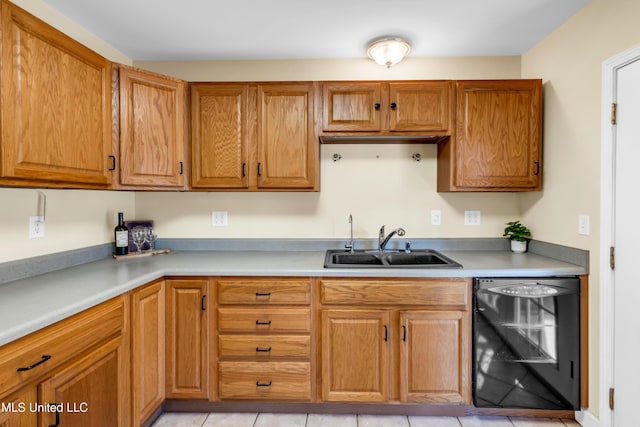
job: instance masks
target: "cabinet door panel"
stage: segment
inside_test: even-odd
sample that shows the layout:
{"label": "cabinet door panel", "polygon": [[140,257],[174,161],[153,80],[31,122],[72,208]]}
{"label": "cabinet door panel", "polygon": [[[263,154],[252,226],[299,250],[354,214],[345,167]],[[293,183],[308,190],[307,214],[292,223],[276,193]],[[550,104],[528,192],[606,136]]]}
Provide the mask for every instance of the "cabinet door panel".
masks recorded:
{"label": "cabinet door panel", "polygon": [[34,180],[103,185],[110,184],[111,175],[108,170],[111,145],[111,70],[106,59],[8,2],[2,2],[2,157],[1,176]]}
{"label": "cabinet door panel", "polygon": [[58,411],[43,413],[41,417],[41,426],[45,427],[56,424],[56,416],[59,416],[59,425],[84,427],[88,426],[97,427],[108,427],[124,425],[128,424],[124,401],[126,397],[123,393],[119,392],[126,373],[122,371],[122,340],[120,336],[108,342],[72,363],[39,386],[42,402],[63,405],[62,410],[56,415]]}
{"label": "cabinet door panel", "polygon": [[161,405],[165,397],[165,331],[164,281],[159,281],[134,292],[132,296],[132,382],[133,394],[132,398],[134,423],[142,423]]}
{"label": "cabinet door panel", "polygon": [[382,127],[382,112],[381,83],[352,82],[338,82],[334,83],[323,83],[323,131],[380,131]]}
{"label": "cabinet door panel", "polygon": [[208,398],[208,325],[207,280],[167,280],[167,298],[166,302],[167,310],[167,397],[176,398]]}
{"label": "cabinet door panel", "polygon": [[489,82],[459,82],[457,92],[457,185],[464,187],[515,189],[535,189],[540,187],[541,135],[541,83],[536,80]]}
{"label": "cabinet door panel", "polygon": [[322,396],[324,401],[386,401],[388,397],[389,353],[389,312],[380,310],[322,310]]}
{"label": "cabinet door panel", "polygon": [[312,84],[287,84],[285,85],[260,85],[258,89],[259,96],[258,107],[259,132],[258,141],[258,188],[314,188],[317,182],[318,144],[315,134],[313,113],[314,109],[314,92]]}
{"label": "cabinet door panel", "polygon": [[450,102],[451,82],[426,82],[424,83],[389,83],[390,99],[390,106],[389,127],[391,131],[441,131],[445,132],[449,129],[450,113]]}
{"label": "cabinet door panel", "polygon": [[137,185],[179,187],[184,187],[184,156],[186,137],[184,126],[185,106],[185,83],[177,80],[122,66],[120,70],[120,101],[121,121],[120,158],[121,164],[120,183],[126,185]]}
{"label": "cabinet door panel", "polygon": [[247,188],[249,184],[248,177],[249,168],[248,157],[248,139],[249,135],[248,108],[248,85],[193,85],[192,90],[192,188]]}
{"label": "cabinet door panel", "polygon": [[463,403],[469,403],[470,394],[469,379],[468,334],[470,333],[467,312],[439,311],[401,311],[400,319],[402,328],[401,347],[401,399],[406,402]]}
{"label": "cabinet door panel", "polygon": [[37,390],[36,386],[31,386],[26,389],[21,391],[15,395],[0,399],[0,403],[2,406],[0,413],[0,427],[32,427],[37,425],[38,413],[33,409],[38,402],[37,397]]}

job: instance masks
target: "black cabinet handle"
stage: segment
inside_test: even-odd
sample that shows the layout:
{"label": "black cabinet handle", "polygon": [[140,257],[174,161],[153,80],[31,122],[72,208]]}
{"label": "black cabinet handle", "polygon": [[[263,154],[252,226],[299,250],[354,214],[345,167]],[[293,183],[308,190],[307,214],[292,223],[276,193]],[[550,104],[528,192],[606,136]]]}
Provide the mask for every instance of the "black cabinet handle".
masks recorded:
{"label": "black cabinet handle", "polygon": [[179,162],[179,174],[182,175],[183,175],[183,162],[181,162],[183,161]]}
{"label": "black cabinet handle", "polygon": [[374,109],[376,110],[380,110],[381,104],[379,103],[375,103],[374,105]]}
{"label": "black cabinet handle", "polygon": [[116,168],[116,157],[112,155],[109,155],[108,158],[111,159],[112,163],[111,167],[107,170],[111,171],[114,171]]}
{"label": "black cabinet handle", "polygon": [[269,349],[264,349],[257,347],[256,348],[256,352],[260,352],[267,353],[271,352],[272,348],[272,347],[267,348]]}
{"label": "black cabinet handle", "polygon": [[259,387],[270,387],[272,385],[272,381],[270,381],[267,383],[260,383],[259,379],[257,382],[256,380],[256,386]]}
{"label": "black cabinet handle", "polygon": [[407,329],[405,325],[402,326],[403,332],[403,341],[406,342],[407,338]]}
{"label": "black cabinet handle", "polygon": [[385,342],[388,341],[388,329],[387,325],[384,325],[384,340]]}
{"label": "black cabinet handle", "polygon": [[202,311],[206,311],[206,295],[203,295],[201,299],[201,309]]}
{"label": "black cabinet handle", "polygon": [[256,297],[269,297],[271,296],[271,292],[263,293],[256,292],[256,294],[255,292]]}
{"label": "black cabinet handle", "polygon": [[394,102],[393,101],[390,105],[390,107],[393,111],[394,110],[397,108],[397,104]]}
{"label": "black cabinet handle", "polygon": [[258,176],[261,176],[262,172],[262,166],[260,162],[259,161],[257,168],[257,172]]}
{"label": "black cabinet handle", "polygon": [[42,355],[41,360],[31,365],[26,367],[22,367],[17,369],[18,372],[27,371],[28,371],[49,360],[53,356],[47,355]]}
{"label": "black cabinet handle", "polygon": [[242,163],[241,174],[242,177],[244,178],[246,175],[246,163]]}
{"label": "black cabinet handle", "polygon": [[57,404],[53,404],[56,405],[55,416],[55,424],[49,425],[49,427],[58,427],[60,424],[60,411],[57,410]]}
{"label": "black cabinet handle", "polygon": [[271,325],[271,320],[265,322],[258,320],[256,320],[256,325]]}
{"label": "black cabinet handle", "polygon": [[535,168],[534,175],[539,175],[540,171],[540,163],[538,162],[534,162]]}

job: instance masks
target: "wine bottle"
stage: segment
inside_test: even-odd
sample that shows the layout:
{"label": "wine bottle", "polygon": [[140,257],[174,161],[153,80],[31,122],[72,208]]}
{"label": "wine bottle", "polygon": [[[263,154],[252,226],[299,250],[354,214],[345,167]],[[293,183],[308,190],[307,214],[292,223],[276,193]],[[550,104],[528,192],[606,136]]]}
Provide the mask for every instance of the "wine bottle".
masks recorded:
{"label": "wine bottle", "polygon": [[129,233],[128,229],[124,223],[123,213],[119,211],[118,216],[118,225],[114,228],[115,242],[115,255],[128,255],[129,237]]}

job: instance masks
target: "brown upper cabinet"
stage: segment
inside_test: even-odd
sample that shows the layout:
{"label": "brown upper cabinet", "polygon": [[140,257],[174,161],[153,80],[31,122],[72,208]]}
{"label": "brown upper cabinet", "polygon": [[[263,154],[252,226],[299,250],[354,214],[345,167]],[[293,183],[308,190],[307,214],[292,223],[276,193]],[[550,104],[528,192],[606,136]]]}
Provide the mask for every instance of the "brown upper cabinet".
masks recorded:
{"label": "brown upper cabinet", "polygon": [[315,128],[315,86],[313,82],[299,83],[199,83],[191,85],[192,127],[192,188],[201,189],[318,191],[319,151]]}
{"label": "brown upper cabinet", "polygon": [[119,81],[114,86],[114,122],[118,120],[119,126],[114,126],[114,153],[119,153],[119,163],[114,159],[113,167],[119,177],[114,180],[113,188],[130,189],[148,189],[152,188],[181,190],[186,188],[186,152],[188,144],[188,135],[185,123],[187,111],[186,96],[187,83],[178,79],[126,66],[121,65],[114,68],[114,81]]}
{"label": "brown upper cabinet", "polygon": [[436,133],[447,134],[451,125],[451,104],[453,84],[449,81],[363,82],[322,82],[322,128],[323,134],[344,133],[356,133],[365,136],[395,135],[400,132],[413,134]]}
{"label": "brown upper cabinet", "polygon": [[541,160],[542,84],[541,80],[498,80],[494,81],[456,81],[456,127],[454,136],[438,146],[438,191],[536,191],[541,189]]}
{"label": "brown upper cabinet", "polygon": [[1,148],[0,185],[107,188],[111,181],[111,122],[111,67],[106,59],[23,10],[6,1],[2,1],[1,10],[2,45],[1,96]]}

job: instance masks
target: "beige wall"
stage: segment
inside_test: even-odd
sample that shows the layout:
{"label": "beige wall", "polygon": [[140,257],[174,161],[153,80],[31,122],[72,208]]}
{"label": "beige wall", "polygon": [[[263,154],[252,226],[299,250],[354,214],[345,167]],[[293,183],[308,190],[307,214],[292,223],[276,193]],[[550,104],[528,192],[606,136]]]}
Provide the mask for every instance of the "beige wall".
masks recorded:
{"label": "beige wall", "polygon": [[[636,0],[593,0],[592,2],[522,57],[522,78],[535,77],[544,78],[544,193],[523,195],[524,222],[529,223],[539,239],[589,250],[591,255],[590,298],[589,316],[590,338],[589,352],[590,358],[589,381],[590,411],[597,415],[599,411],[599,336],[599,306],[600,302],[599,269],[600,149],[602,64],[606,59],[640,44],[640,26],[636,23],[640,12],[640,3]],[[591,224],[591,236],[577,235],[578,214],[589,214]]]}

